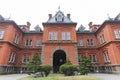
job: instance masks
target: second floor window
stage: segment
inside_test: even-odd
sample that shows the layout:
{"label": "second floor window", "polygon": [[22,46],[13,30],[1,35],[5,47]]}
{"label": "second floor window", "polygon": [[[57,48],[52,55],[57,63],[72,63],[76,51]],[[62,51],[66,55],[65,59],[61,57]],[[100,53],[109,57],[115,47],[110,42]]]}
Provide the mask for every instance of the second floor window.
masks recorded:
{"label": "second floor window", "polygon": [[29,62],[30,60],[30,55],[23,55],[22,59],[22,63],[26,63],[25,64]]}
{"label": "second floor window", "polygon": [[92,39],[87,39],[87,46],[94,46],[94,40]]}
{"label": "second floor window", "polygon": [[71,37],[70,32],[62,32],[62,40],[71,40]]}
{"label": "second floor window", "polygon": [[11,63],[14,63],[16,58],[16,54],[12,52],[11,52],[9,57],[9,61],[7,62]]}
{"label": "second floor window", "polygon": [[79,47],[80,46],[83,46],[83,42],[81,38],[78,42]]}
{"label": "second floor window", "polygon": [[32,40],[31,39],[27,39],[25,43],[25,46],[32,46]]}
{"label": "second floor window", "polygon": [[42,41],[41,40],[37,40],[36,42],[36,46],[41,46],[42,45]]}
{"label": "second floor window", "polygon": [[19,44],[19,36],[17,35],[15,35],[14,39],[14,43]]}
{"label": "second floor window", "polygon": [[57,32],[49,32],[49,40],[57,40],[58,34]]}
{"label": "second floor window", "polygon": [[4,31],[2,30],[0,30],[0,39],[3,39],[4,33]]}
{"label": "second floor window", "polygon": [[104,36],[103,33],[100,37],[100,42],[101,44],[105,42]]}
{"label": "second floor window", "polygon": [[120,30],[114,30],[115,37],[116,39],[120,38]]}

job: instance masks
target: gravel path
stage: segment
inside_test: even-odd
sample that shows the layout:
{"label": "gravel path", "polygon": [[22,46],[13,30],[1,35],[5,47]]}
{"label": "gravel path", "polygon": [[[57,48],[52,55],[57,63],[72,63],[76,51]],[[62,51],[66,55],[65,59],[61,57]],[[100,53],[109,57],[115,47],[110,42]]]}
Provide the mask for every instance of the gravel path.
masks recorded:
{"label": "gravel path", "polygon": [[101,78],[103,80],[120,80],[120,74],[106,74],[100,73],[96,73],[94,74],[90,74],[88,75],[93,76]]}
{"label": "gravel path", "polygon": [[9,75],[0,75],[0,80],[18,80],[20,78],[28,76],[27,74],[11,74]]}

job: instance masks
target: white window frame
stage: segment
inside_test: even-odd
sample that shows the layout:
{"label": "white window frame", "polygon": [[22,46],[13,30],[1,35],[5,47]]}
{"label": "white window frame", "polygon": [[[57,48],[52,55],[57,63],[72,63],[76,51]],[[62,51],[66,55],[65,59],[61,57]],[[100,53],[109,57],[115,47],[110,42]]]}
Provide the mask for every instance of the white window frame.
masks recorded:
{"label": "white window frame", "polygon": [[14,43],[19,44],[19,39],[18,35],[15,35],[14,39]]}
{"label": "white window frame", "polygon": [[71,40],[70,32],[66,32],[66,34],[67,40]]}
{"label": "white window frame", "polygon": [[62,32],[62,40],[66,40],[65,32]]}
{"label": "white window frame", "polygon": [[79,39],[79,46],[83,46],[83,40],[81,39]]}
{"label": "white window frame", "polygon": [[118,29],[114,30],[115,38],[118,39],[120,38],[120,30],[116,30]]}
{"label": "white window frame", "polygon": [[54,40],[57,40],[58,38],[58,33],[56,32],[54,32]]}
{"label": "white window frame", "polygon": [[97,59],[96,54],[91,54],[90,53],[89,58],[91,61],[91,62],[96,63],[97,61]]}
{"label": "white window frame", "polygon": [[0,30],[0,39],[3,39],[4,33],[5,31],[4,30]]}
{"label": "white window frame", "polygon": [[52,40],[53,38],[53,32],[49,32],[49,35],[48,40]]}
{"label": "white window frame", "polygon": [[62,40],[71,40],[71,36],[70,32],[62,32]]}
{"label": "white window frame", "polygon": [[109,55],[107,51],[106,50],[103,54],[105,64],[106,62],[110,62],[110,60]]}
{"label": "white window frame", "polygon": [[9,61],[7,62],[11,63],[14,63],[16,58],[16,54],[13,52],[11,52],[9,57]]}
{"label": "white window frame", "polygon": [[22,58],[22,63],[26,63],[25,64],[29,62],[30,60],[30,55],[23,55]]}
{"label": "white window frame", "polygon": [[94,46],[94,39],[87,39],[87,46]]}
{"label": "white window frame", "polygon": [[41,46],[42,45],[42,41],[40,39],[36,41],[36,46]]}
{"label": "white window frame", "polygon": [[26,39],[25,44],[25,46],[32,46],[32,39]]}

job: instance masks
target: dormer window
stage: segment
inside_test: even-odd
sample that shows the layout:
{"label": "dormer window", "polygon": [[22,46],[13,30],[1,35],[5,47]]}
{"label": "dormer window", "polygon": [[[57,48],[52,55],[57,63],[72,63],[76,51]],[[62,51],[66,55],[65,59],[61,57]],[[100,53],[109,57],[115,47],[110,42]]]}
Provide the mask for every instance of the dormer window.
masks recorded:
{"label": "dormer window", "polygon": [[64,17],[62,13],[59,12],[56,16],[55,18],[57,22],[63,22],[64,21]]}

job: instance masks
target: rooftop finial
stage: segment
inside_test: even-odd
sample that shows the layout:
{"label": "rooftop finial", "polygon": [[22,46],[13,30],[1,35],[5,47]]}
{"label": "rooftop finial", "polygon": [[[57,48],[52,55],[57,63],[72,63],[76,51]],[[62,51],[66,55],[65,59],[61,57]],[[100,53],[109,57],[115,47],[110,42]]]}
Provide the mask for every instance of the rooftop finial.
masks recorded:
{"label": "rooftop finial", "polygon": [[58,7],[58,10],[60,10],[60,4]]}

